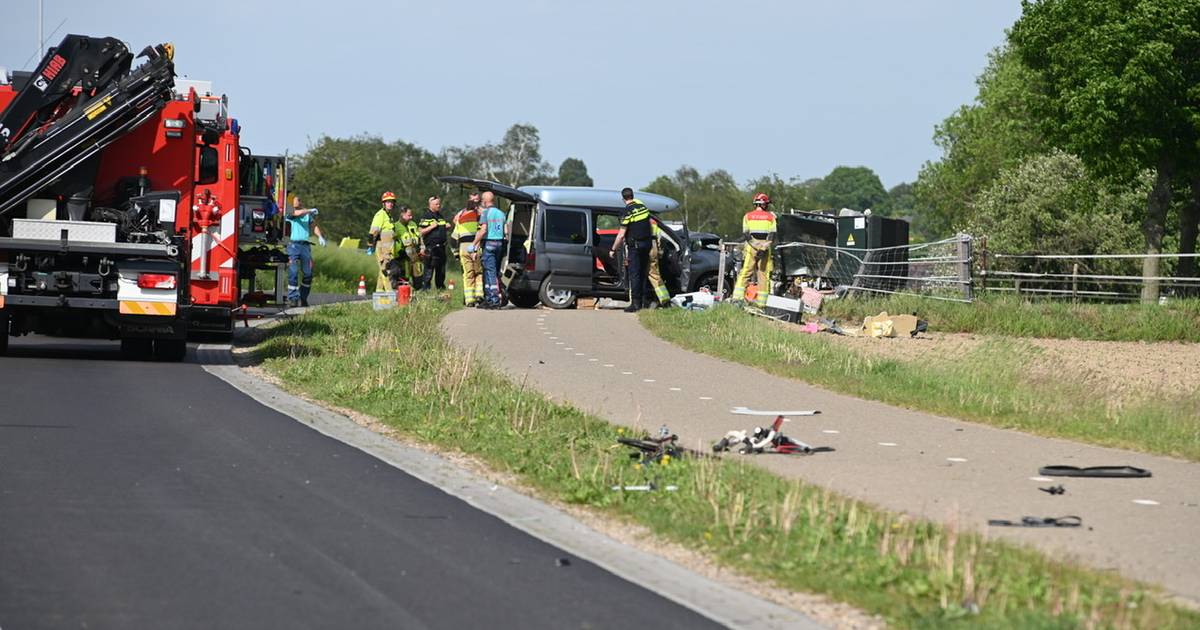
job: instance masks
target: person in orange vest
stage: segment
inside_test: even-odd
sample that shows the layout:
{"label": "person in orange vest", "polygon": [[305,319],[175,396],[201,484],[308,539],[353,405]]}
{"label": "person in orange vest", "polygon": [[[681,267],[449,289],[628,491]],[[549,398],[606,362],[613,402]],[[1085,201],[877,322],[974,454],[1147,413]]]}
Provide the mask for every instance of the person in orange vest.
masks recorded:
{"label": "person in orange vest", "polygon": [[479,193],[472,193],[468,199],[467,205],[454,216],[453,222],[455,227],[451,233],[451,237],[457,245],[463,276],[463,285],[464,302],[467,307],[476,306],[484,297],[483,288],[482,265],[474,242],[474,238],[480,227]]}
{"label": "person in orange vest", "polygon": [[742,253],[742,267],[737,277],[732,297],[733,301],[744,301],[747,286],[752,276],[757,273],[756,286],[757,290],[756,303],[761,307],[765,307],[770,286],[772,269],[772,252],[776,235],[776,215],[768,210],[770,203],[769,195],[760,192],[754,196],[754,209],[743,216],[743,229],[746,239]]}

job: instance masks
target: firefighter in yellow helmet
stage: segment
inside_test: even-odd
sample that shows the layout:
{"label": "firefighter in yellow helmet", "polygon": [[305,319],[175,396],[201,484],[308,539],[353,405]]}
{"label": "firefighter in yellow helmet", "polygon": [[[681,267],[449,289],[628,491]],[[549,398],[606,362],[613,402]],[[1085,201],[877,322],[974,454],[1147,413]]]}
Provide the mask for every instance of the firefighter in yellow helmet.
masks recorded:
{"label": "firefighter in yellow helmet", "polygon": [[392,216],[395,206],[395,194],[388,190],[381,195],[382,207],[375,214],[370,225],[369,244],[374,248],[375,256],[379,269],[375,288],[377,292],[394,290],[387,276],[387,265],[393,259],[395,251],[396,231]]}
{"label": "firefighter in yellow helmet", "polygon": [[743,301],[751,277],[757,274],[756,282],[757,290],[756,303],[761,307],[765,307],[770,290],[772,267],[772,252],[776,235],[776,215],[768,210],[770,199],[765,193],[757,193],[754,198],[754,209],[743,216],[743,229],[746,239],[742,253],[742,265],[736,281],[732,297],[733,301]]}
{"label": "firefighter in yellow helmet", "polygon": [[652,219],[652,236],[647,278],[651,288],[653,289],[658,306],[665,307],[670,304],[670,296],[669,291],[663,280],[661,270],[660,241],[663,237],[662,230],[657,219]]}
{"label": "firefighter in yellow helmet", "polygon": [[460,262],[462,267],[464,303],[469,307],[474,306],[483,299],[483,285],[482,268],[474,238],[480,227],[479,193],[472,193],[468,199],[467,205],[455,215],[451,237],[458,249]]}
{"label": "firefighter in yellow helmet", "polygon": [[423,288],[423,265],[422,260],[425,254],[417,221],[414,219],[413,212],[408,206],[402,206],[400,210],[400,221],[397,227],[399,242],[397,255],[403,258],[403,272],[415,291]]}

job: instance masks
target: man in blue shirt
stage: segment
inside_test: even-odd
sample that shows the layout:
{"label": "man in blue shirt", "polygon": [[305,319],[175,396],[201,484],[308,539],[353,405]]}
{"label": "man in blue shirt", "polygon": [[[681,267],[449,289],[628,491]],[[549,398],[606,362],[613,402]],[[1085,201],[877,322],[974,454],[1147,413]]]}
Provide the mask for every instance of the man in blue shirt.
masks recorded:
{"label": "man in blue shirt", "polygon": [[314,234],[322,247],[327,243],[316,221],[319,211],[315,208],[302,208],[300,197],[296,195],[293,199],[293,209],[286,217],[289,228],[287,251],[289,260],[288,271],[288,292],[287,301],[289,307],[308,306],[308,299],[313,279],[313,263],[310,238]]}
{"label": "man in blue shirt", "polygon": [[507,215],[495,206],[494,194],[488,190],[481,195],[481,206],[484,208],[480,217],[480,227],[469,250],[473,254],[477,255],[482,247],[485,299],[481,308],[492,309],[500,308],[501,304],[499,278],[500,264],[503,257],[503,249],[507,226]]}

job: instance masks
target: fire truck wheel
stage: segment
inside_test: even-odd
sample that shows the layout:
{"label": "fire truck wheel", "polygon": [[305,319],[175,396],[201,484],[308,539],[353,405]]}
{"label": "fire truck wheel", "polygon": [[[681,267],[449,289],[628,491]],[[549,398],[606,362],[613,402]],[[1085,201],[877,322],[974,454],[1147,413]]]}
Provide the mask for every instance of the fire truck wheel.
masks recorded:
{"label": "fire truck wheel", "polygon": [[185,357],[187,348],[185,339],[159,339],[154,341],[154,358],[159,361],[170,362],[179,362]]}
{"label": "fire truck wheel", "polygon": [[152,353],[153,347],[153,341],[149,339],[121,339],[121,354],[123,358],[130,360],[136,360],[140,361],[149,359]]}

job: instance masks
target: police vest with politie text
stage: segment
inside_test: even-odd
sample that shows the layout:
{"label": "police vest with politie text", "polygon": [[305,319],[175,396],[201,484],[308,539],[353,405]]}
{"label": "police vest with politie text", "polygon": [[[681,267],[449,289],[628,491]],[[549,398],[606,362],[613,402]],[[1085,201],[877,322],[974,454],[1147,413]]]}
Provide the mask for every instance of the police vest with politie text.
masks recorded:
{"label": "police vest with politie text", "polygon": [[620,224],[626,228],[626,240],[644,241],[649,240],[652,236],[650,220],[651,214],[649,209],[639,200],[633,198],[627,206],[626,211],[620,219]]}

